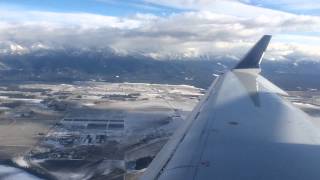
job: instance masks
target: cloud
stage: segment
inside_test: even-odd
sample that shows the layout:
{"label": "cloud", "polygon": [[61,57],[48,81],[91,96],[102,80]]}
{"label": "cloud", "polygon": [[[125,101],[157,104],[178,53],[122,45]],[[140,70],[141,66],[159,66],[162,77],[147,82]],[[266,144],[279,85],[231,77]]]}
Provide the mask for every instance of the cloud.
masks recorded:
{"label": "cloud", "polygon": [[[151,14],[137,14],[126,17],[120,17],[100,15],[85,13],[61,13],[37,11],[0,11],[1,20],[0,25],[0,53],[27,53],[34,50],[45,49],[62,49],[68,47],[83,49],[94,48],[111,48],[116,52],[126,54],[137,53],[159,59],[176,58],[195,58],[203,56],[226,56],[240,58],[262,34],[274,34],[275,38],[268,53],[269,59],[284,59],[291,58],[295,55],[301,59],[310,59],[317,60],[320,56],[320,43],[315,42],[305,46],[308,40],[303,41],[304,38],[314,39],[313,33],[317,33],[320,26],[320,18],[313,16],[303,16],[284,13],[262,13],[253,17],[249,16],[238,16],[203,10],[198,10],[173,14],[166,16],[158,16]],[[307,34],[298,36],[293,34],[301,34],[302,32]]]}
{"label": "cloud", "polygon": [[252,18],[256,16],[263,15],[267,16],[280,15],[289,15],[289,13],[284,12],[253,5],[248,2],[250,1],[244,0],[146,0],[144,1],[148,2],[165,6],[183,9],[201,11],[208,11],[221,14],[237,16],[238,17],[245,17],[249,18],[250,17]]}
{"label": "cloud", "polygon": [[316,10],[320,10],[320,2],[312,0],[276,0],[278,1],[270,0],[143,0],[146,2],[157,4],[169,7],[173,7],[182,9],[205,10],[209,10],[213,12],[219,13],[230,14],[240,16],[248,16],[252,17],[261,14],[268,15],[281,14],[285,15],[287,11],[288,12],[301,14],[303,13],[320,14]]}

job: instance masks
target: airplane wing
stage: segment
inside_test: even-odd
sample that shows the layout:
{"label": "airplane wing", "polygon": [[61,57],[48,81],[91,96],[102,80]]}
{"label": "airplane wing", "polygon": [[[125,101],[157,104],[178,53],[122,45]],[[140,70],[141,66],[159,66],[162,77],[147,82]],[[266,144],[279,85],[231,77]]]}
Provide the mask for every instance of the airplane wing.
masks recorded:
{"label": "airplane wing", "polygon": [[270,40],[271,36],[266,35],[256,44],[235,68],[216,79],[210,87],[206,94],[192,112],[184,124],[172,137],[152,162],[141,179],[146,180],[158,179],[163,180],[208,180],[212,179],[223,180],[281,180],[285,179],[294,180],[320,180],[320,132],[312,123],[306,114],[279,95],[286,93],[260,75],[260,63],[264,52]]}

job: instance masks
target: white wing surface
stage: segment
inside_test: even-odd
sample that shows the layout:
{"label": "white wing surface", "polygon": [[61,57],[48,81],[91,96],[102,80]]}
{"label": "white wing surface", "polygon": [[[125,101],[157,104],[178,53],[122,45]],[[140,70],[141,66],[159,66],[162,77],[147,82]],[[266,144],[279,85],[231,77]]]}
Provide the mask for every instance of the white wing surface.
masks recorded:
{"label": "white wing surface", "polygon": [[154,179],[167,180],[209,180],[213,179],[224,180],[320,180],[320,132],[312,123],[306,114],[278,95],[286,93],[263,77],[259,75],[260,69],[259,65],[264,52],[270,40],[271,36],[264,36],[234,69],[217,78],[208,90],[206,94],[190,115],[186,122],[173,136],[153,161],[141,179],[148,180]]}

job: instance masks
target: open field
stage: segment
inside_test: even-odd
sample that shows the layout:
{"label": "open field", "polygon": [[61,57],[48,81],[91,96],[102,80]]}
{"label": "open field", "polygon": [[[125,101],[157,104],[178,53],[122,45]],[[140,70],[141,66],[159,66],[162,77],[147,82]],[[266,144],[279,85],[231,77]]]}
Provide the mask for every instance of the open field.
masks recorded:
{"label": "open field", "polygon": [[[198,101],[204,90],[188,86],[145,84],[85,82],[78,82],[73,84],[23,84],[15,86],[6,86],[0,87],[1,112],[0,117],[0,158],[4,160],[12,159],[17,165],[35,169],[51,175],[59,179],[63,179],[72,175],[71,179],[109,178],[113,177],[121,179],[126,171],[134,171],[147,166],[147,164],[142,165],[143,158],[153,158],[173,132],[181,124],[188,113]],[[21,157],[18,162],[16,157]]]}

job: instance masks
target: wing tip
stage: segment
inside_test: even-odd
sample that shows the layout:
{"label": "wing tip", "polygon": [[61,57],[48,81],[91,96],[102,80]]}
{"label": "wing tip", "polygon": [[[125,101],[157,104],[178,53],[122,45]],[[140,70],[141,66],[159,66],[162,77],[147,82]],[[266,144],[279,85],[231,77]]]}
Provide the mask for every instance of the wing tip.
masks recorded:
{"label": "wing tip", "polygon": [[272,37],[272,35],[264,35],[243,58],[237,65],[234,69],[250,69],[254,68],[256,69],[260,69],[260,64],[265,51]]}

